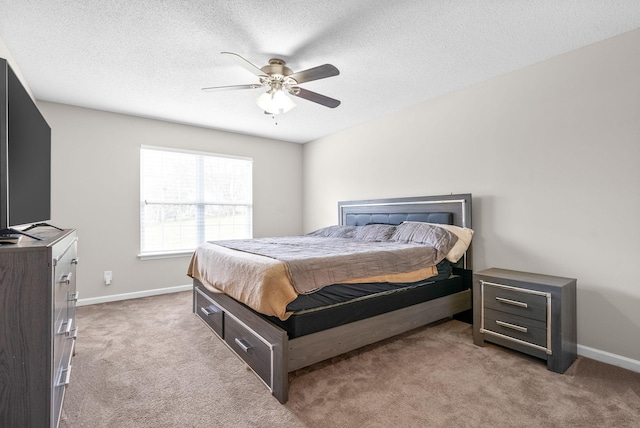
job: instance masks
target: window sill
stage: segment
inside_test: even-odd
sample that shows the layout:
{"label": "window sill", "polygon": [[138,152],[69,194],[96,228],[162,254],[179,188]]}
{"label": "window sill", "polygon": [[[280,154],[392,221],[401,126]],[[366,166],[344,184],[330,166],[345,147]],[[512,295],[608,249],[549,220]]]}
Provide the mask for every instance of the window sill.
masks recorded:
{"label": "window sill", "polygon": [[139,260],[147,260],[162,259],[173,258],[190,257],[194,252],[194,250],[182,250],[178,251],[154,252],[143,253],[138,255]]}

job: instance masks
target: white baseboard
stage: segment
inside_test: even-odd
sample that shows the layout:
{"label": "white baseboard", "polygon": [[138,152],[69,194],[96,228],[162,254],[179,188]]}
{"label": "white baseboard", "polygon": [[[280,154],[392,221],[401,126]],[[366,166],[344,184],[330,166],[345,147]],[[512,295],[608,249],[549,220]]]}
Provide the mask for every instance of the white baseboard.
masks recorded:
{"label": "white baseboard", "polygon": [[105,296],[93,298],[79,299],[77,302],[77,306],[83,306],[116,301],[126,300],[138,298],[158,295],[193,290],[193,284],[184,285],[150,290]]}
{"label": "white baseboard", "polygon": [[640,361],[604,351],[581,345],[577,345],[577,349],[578,355],[579,355],[612,365],[616,366],[640,373]]}

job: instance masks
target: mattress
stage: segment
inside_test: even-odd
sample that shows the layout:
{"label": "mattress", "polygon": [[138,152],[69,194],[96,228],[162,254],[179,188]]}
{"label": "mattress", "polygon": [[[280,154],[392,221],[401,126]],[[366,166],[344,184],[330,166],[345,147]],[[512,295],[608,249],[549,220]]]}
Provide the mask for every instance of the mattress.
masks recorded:
{"label": "mattress", "polygon": [[[264,317],[285,330],[291,339],[346,324],[441,297],[466,290],[469,286],[461,275],[448,275],[444,278],[433,278],[408,284],[386,283],[370,284],[371,288],[368,293],[361,293],[362,285],[356,285],[355,289],[352,285],[340,284],[328,287],[324,291],[325,297],[329,292],[342,296],[342,301],[329,303],[321,306],[305,307],[308,302],[308,298],[301,302],[293,301],[290,306],[294,313],[285,321],[276,317],[266,316]],[[346,298],[350,294],[357,294],[355,298]],[[335,300],[334,296],[329,300]]]}
{"label": "mattress", "polygon": [[436,265],[437,275],[426,278],[421,278],[415,282],[387,282],[365,283],[350,283],[336,284],[322,289],[316,292],[304,295],[300,295],[293,301],[288,304],[286,310],[290,312],[299,314],[305,311],[325,309],[330,306],[340,304],[358,299],[363,299],[375,294],[387,292],[392,292],[398,289],[426,284],[442,280],[449,278],[452,273],[452,268],[450,262],[444,259]]}

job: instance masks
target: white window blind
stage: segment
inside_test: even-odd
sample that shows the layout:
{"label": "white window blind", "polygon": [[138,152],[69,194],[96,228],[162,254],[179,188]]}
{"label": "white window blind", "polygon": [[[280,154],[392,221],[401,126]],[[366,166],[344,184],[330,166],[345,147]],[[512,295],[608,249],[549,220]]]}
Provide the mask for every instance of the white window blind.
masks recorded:
{"label": "white window blind", "polygon": [[179,252],[193,249],[202,242],[214,240],[252,238],[252,159],[147,146],[142,146],[140,155],[141,163],[141,196],[140,207],[141,229],[141,255],[156,253]]}

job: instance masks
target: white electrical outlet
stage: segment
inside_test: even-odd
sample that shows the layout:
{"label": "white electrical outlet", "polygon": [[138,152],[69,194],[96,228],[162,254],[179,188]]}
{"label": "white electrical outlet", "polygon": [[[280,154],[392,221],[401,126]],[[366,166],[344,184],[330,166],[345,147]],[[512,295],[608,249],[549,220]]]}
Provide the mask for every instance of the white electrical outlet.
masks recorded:
{"label": "white electrical outlet", "polygon": [[110,285],[112,280],[112,271],[104,271],[104,281],[106,285]]}

